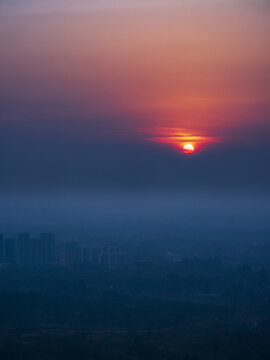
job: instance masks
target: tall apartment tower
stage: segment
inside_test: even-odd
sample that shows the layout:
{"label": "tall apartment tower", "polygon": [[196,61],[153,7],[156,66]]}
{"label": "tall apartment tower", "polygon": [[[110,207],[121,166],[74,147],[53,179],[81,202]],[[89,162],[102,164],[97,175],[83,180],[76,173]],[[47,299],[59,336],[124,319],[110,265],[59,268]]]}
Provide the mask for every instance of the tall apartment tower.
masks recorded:
{"label": "tall apartment tower", "polygon": [[1,233],[0,236],[0,263],[4,261],[4,237]]}
{"label": "tall apartment tower", "polygon": [[38,256],[37,263],[40,265],[53,264],[55,261],[55,235],[51,233],[41,233],[39,238],[38,241]]}
{"label": "tall apartment tower", "polygon": [[6,238],[4,242],[4,258],[5,262],[10,263],[15,263],[16,261],[16,244],[15,239],[11,238]]}
{"label": "tall apartment tower", "polygon": [[31,256],[33,252],[31,248],[31,241],[30,234],[28,233],[21,233],[18,235],[17,242],[17,261],[19,265],[23,266],[27,266],[31,265],[32,261]]}
{"label": "tall apartment tower", "polygon": [[71,242],[65,242],[61,243],[60,248],[60,264],[63,266],[68,266],[79,262],[79,248],[77,242],[73,242],[75,241]]}

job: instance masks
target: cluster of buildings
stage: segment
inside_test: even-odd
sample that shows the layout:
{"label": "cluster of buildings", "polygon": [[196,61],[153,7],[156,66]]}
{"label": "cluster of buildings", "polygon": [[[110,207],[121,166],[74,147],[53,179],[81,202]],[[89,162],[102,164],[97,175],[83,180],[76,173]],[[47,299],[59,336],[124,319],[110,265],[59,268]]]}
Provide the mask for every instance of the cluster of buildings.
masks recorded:
{"label": "cluster of buildings", "polygon": [[36,238],[32,238],[29,233],[22,233],[18,235],[17,239],[11,238],[4,238],[4,236],[0,234],[0,263],[16,264],[23,267],[34,266],[53,265],[70,266],[74,264],[86,264],[101,265],[109,267],[117,267],[127,264],[127,257],[126,253],[120,251],[118,247],[107,246],[101,247],[81,247],[76,241],[57,243],[55,241],[55,235],[51,233],[42,233]]}
{"label": "cluster of buildings", "polygon": [[25,266],[44,265],[51,264],[55,263],[55,238],[54,234],[50,233],[43,233],[37,238],[31,238],[30,233],[22,233],[18,235],[17,239],[11,238],[4,238],[4,236],[0,234],[0,263],[6,263],[17,264],[21,266]]}

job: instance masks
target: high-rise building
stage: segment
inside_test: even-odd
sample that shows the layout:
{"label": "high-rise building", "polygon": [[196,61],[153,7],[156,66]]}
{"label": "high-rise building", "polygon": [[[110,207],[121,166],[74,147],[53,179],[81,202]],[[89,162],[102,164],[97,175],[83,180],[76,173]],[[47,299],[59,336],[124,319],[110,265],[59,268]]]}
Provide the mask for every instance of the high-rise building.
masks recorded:
{"label": "high-rise building", "polygon": [[84,263],[91,263],[92,261],[92,248],[87,247],[83,247],[81,251],[81,262]]}
{"label": "high-rise building", "polygon": [[109,267],[114,268],[125,265],[127,265],[127,257],[125,253],[117,252],[118,253],[114,253],[110,254],[108,265]]}
{"label": "high-rise building", "polygon": [[5,262],[10,263],[15,263],[16,261],[16,250],[15,239],[11,238],[6,238],[4,242],[4,256]]}
{"label": "high-rise building", "polygon": [[4,261],[4,237],[1,233],[0,236],[0,263]]}
{"label": "high-rise building", "polygon": [[18,235],[17,244],[17,261],[19,265],[23,266],[27,266],[31,265],[32,259],[31,259],[33,251],[31,251],[31,243],[30,234],[28,233],[22,233]]}
{"label": "high-rise building", "polygon": [[89,247],[82,248],[82,252],[81,261],[83,263],[90,263],[94,265],[101,265],[106,267],[113,268],[120,266],[126,265],[127,263],[127,256],[124,252],[120,252],[119,248],[117,247],[110,246],[107,246],[103,247],[99,247],[87,248]]}
{"label": "high-rise building", "polygon": [[64,266],[68,266],[79,262],[79,248],[77,242],[71,241],[73,242],[65,242],[61,243],[60,248],[60,264]]}
{"label": "high-rise building", "polygon": [[38,254],[37,263],[40,265],[53,264],[55,261],[55,235],[51,233],[41,233],[39,238],[38,241]]}
{"label": "high-rise building", "polygon": [[36,238],[34,239],[31,238],[30,241],[30,256],[29,265],[33,266],[38,265],[39,265],[39,239]]}
{"label": "high-rise building", "polygon": [[100,255],[100,262],[101,264],[106,266],[111,267],[117,266],[118,260],[117,262],[119,251],[118,247],[111,247],[107,246],[102,248],[102,251]]}
{"label": "high-rise building", "polygon": [[93,249],[92,247],[92,260],[91,262],[96,265],[100,263],[101,248],[94,247]]}
{"label": "high-rise building", "polygon": [[45,265],[54,263],[55,259],[55,238],[54,234],[50,233],[42,233],[39,238],[32,239],[28,233],[22,233],[18,235],[17,248],[17,261],[19,265],[24,266]]}

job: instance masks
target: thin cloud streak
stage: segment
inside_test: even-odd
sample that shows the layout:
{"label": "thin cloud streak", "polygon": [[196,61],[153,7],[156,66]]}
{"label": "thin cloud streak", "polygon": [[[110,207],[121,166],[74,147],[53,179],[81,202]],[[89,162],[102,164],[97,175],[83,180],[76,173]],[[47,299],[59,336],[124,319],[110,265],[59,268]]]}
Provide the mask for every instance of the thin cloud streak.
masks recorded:
{"label": "thin cloud streak", "polygon": [[214,4],[212,5],[221,4],[228,4],[241,5],[245,4],[258,5],[268,5],[268,1],[264,0],[153,0],[85,0],[17,0],[1,0],[0,5],[1,15],[24,15],[35,14],[68,12],[94,10],[111,10],[145,8],[158,8],[179,7],[183,5],[191,5]]}

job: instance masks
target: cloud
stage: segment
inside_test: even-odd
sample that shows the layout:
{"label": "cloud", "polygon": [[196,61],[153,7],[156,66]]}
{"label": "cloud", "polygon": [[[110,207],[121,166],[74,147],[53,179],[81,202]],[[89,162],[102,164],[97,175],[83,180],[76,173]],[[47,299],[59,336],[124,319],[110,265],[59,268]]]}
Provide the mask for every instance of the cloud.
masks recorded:
{"label": "cloud", "polygon": [[30,14],[49,13],[86,10],[109,9],[116,10],[122,8],[129,8],[150,7],[154,8],[187,5],[214,4],[268,4],[270,0],[0,0],[0,8],[1,14]]}
{"label": "cloud", "polygon": [[[268,42],[269,18],[255,15],[252,6],[245,13],[231,5],[225,10],[199,7],[194,11],[165,11],[130,12],[104,12],[32,17],[10,18],[0,22],[0,38],[2,42],[0,66],[1,83],[0,88],[0,165],[1,171],[0,184],[2,188],[22,189],[39,187],[75,189],[110,188],[145,188],[162,187],[166,189],[215,188],[269,187],[270,175],[267,165],[270,153],[267,136],[269,127],[269,62],[266,54]],[[135,1],[84,1],[21,1],[1,1],[0,6],[18,13],[62,11],[99,6],[106,8],[135,5]],[[205,142],[210,146],[188,159],[166,143],[187,141]],[[155,6],[168,6],[168,1],[143,2]],[[136,1],[136,7],[143,3]]]}
{"label": "cloud", "polygon": [[225,140],[220,137],[207,135],[199,133],[193,130],[178,128],[160,127],[156,127],[152,129],[152,133],[148,140],[163,144],[168,144],[175,148],[179,150],[186,144],[188,143],[192,144],[194,148],[199,150],[203,146],[213,143],[217,143]]}

